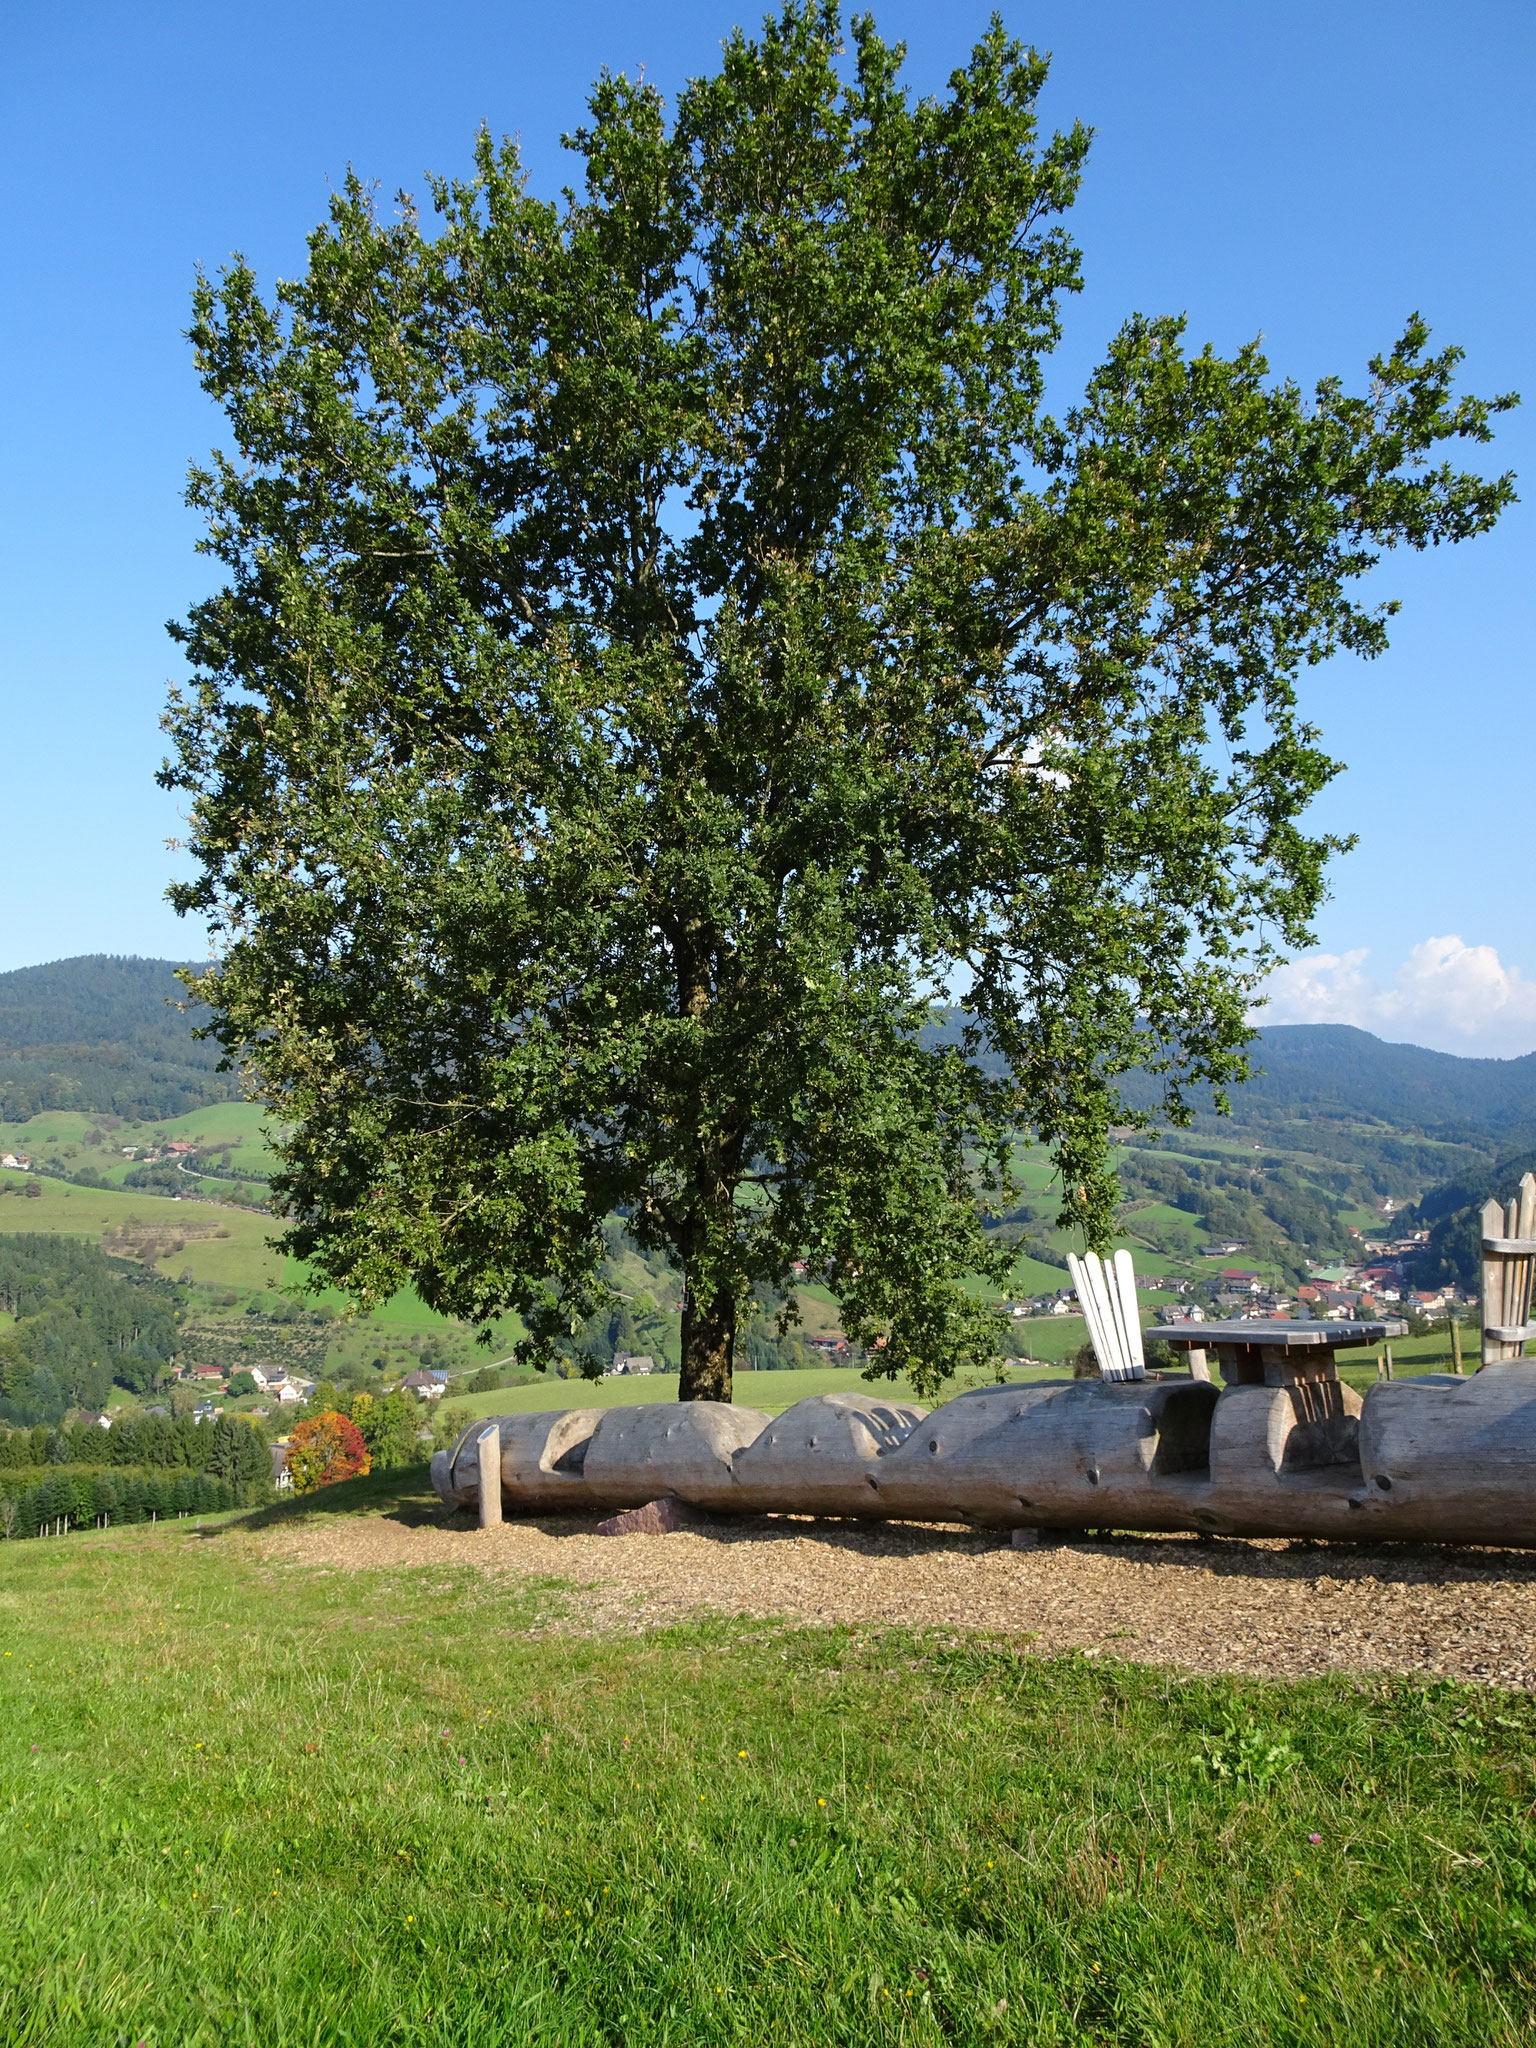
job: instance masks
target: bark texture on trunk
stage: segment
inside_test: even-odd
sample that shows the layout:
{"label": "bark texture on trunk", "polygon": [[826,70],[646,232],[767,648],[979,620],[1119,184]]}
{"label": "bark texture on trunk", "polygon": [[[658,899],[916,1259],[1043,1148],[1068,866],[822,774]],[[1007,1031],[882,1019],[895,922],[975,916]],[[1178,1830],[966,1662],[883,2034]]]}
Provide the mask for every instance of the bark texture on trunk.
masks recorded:
{"label": "bark texture on trunk", "polygon": [[699,1302],[690,1289],[682,1313],[682,1349],[679,1400],[728,1402],[732,1401],[732,1371],[736,1316],[735,1298],[730,1289],[723,1289],[710,1300]]}

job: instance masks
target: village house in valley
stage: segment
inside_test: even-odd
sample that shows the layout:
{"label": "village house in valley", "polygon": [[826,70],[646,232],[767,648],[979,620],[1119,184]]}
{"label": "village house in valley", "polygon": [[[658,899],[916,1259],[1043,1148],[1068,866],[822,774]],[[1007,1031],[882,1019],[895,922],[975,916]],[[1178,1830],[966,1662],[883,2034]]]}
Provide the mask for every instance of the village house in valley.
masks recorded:
{"label": "village house in valley", "polygon": [[420,1398],[426,1400],[441,1398],[447,1389],[448,1377],[446,1370],[431,1368],[422,1368],[407,1376],[402,1383],[403,1389],[414,1393]]}

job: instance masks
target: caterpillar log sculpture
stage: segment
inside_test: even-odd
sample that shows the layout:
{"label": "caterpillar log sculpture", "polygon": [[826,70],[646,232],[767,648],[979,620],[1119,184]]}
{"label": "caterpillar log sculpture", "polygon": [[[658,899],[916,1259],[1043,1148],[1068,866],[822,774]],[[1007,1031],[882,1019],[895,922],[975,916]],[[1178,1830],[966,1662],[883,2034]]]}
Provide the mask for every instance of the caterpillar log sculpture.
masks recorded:
{"label": "caterpillar log sculpture", "polygon": [[1517,1359],[1487,1366],[1473,1378],[1436,1374],[1374,1385],[1363,1397],[1337,1378],[1333,1349],[1388,1334],[1385,1324],[1244,1324],[1182,1324],[1151,1333],[1192,1350],[1216,1348],[1227,1385],[1173,1375],[1132,1381],[1070,1380],[969,1390],[934,1411],[862,1389],[803,1400],[775,1419],[749,1407],[701,1403],[537,1413],[478,1423],[432,1461],[433,1484],[446,1503],[523,1514],[620,1510],[667,1496],[707,1513],[743,1515],[770,1513],[961,1522],[1000,1528],[1087,1528],[1467,1542],[1536,1547],[1536,1366]]}

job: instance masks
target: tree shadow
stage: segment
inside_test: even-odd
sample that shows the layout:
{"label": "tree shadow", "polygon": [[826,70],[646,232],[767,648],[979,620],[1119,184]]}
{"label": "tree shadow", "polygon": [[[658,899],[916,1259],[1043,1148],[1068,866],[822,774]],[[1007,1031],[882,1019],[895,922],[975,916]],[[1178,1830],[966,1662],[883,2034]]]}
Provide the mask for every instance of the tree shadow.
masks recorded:
{"label": "tree shadow", "polygon": [[1382,1584],[1425,1585],[1463,1582],[1536,1584],[1536,1553],[1521,1549],[1421,1542],[1355,1542],[1325,1538],[1244,1538],[1185,1533],[1100,1532],[1068,1539],[1065,1546],[1119,1554],[1174,1571],[1188,1568],[1227,1578],[1278,1579],[1317,1586],[1330,1581],[1369,1579]]}
{"label": "tree shadow", "polygon": [[[1427,1543],[1357,1543],[1317,1538],[1237,1538],[1189,1532],[1160,1533],[1112,1530],[1045,1532],[1038,1550],[1013,1551],[1011,1531],[952,1524],[844,1519],[784,1514],[736,1517],[700,1514],[687,1532],[714,1543],[809,1544],[871,1557],[973,1556],[1003,1550],[1018,1556],[1022,1567],[1031,1557],[1073,1552],[1116,1556],[1171,1572],[1192,1570],[1227,1577],[1311,1582],[1368,1578],[1382,1583],[1429,1584],[1460,1581],[1536,1583],[1536,1553],[1514,1549]],[[508,1521],[558,1540],[595,1534],[601,1514],[508,1517]],[[469,1514],[457,1526],[475,1526]]]}
{"label": "tree shadow", "polygon": [[[1033,1557],[1068,1551],[1113,1555],[1172,1574],[1191,1570],[1224,1578],[1282,1580],[1319,1586],[1326,1581],[1367,1579],[1386,1584],[1505,1583],[1536,1584],[1536,1552],[1428,1543],[1356,1543],[1318,1538],[1262,1539],[1171,1533],[1100,1530],[1046,1533],[1039,1551],[1018,1551],[1021,1566]],[[714,1544],[808,1544],[872,1558],[974,1556],[1011,1548],[1011,1532],[956,1524],[846,1519],[790,1514],[735,1516],[699,1514],[687,1532]],[[213,1541],[228,1533],[254,1533],[365,1514],[380,1515],[405,1527],[465,1532],[478,1526],[473,1509],[445,1511],[422,1464],[339,1483],[304,1496],[282,1498],[195,1531],[197,1540]],[[595,1535],[609,1511],[507,1516],[508,1525],[536,1531],[556,1542]]]}
{"label": "tree shadow", "polygon": [[217,1525],[196,1531],[199,1540],[212,1541],[226,1535],[302,1526],[317,1519],[376,1513],[411,1527],[444,1524],[442,1505],[431,1485],[427,1465],[415,1465],[338,1483],[301,1496],[288,1495],[222,1519]]}

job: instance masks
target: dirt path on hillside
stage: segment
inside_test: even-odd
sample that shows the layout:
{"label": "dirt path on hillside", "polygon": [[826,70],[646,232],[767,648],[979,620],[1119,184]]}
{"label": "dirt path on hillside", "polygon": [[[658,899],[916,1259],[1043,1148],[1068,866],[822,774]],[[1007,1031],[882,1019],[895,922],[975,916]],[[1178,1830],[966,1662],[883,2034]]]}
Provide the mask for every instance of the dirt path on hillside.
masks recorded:
{"label": "dirt path on hillside", "polygon": [[559,1579],[577,1588],[555,1628],[583,1633],[631,1632],[711,1611],[818,1623],[887,1624],[998,1632],[1052,1655],[1075,1649],[1205,1672],[1297,1676],[1333,1670],[1438,1676],[1518,1688],[1536,1687],[1536,1555],[1484,1550],[1375,1552],[1284,1541],[1150,1537],[1022,1550],[969,1530],[902,1524],[871,1527],[771,1516],[660,1536],[600,1537],[587,1519],[517,1522],[487,1532],[386,1515],[307,1519],[256,1539],[272,1563],[316,1570],[470,1566],[495,1579]]}

